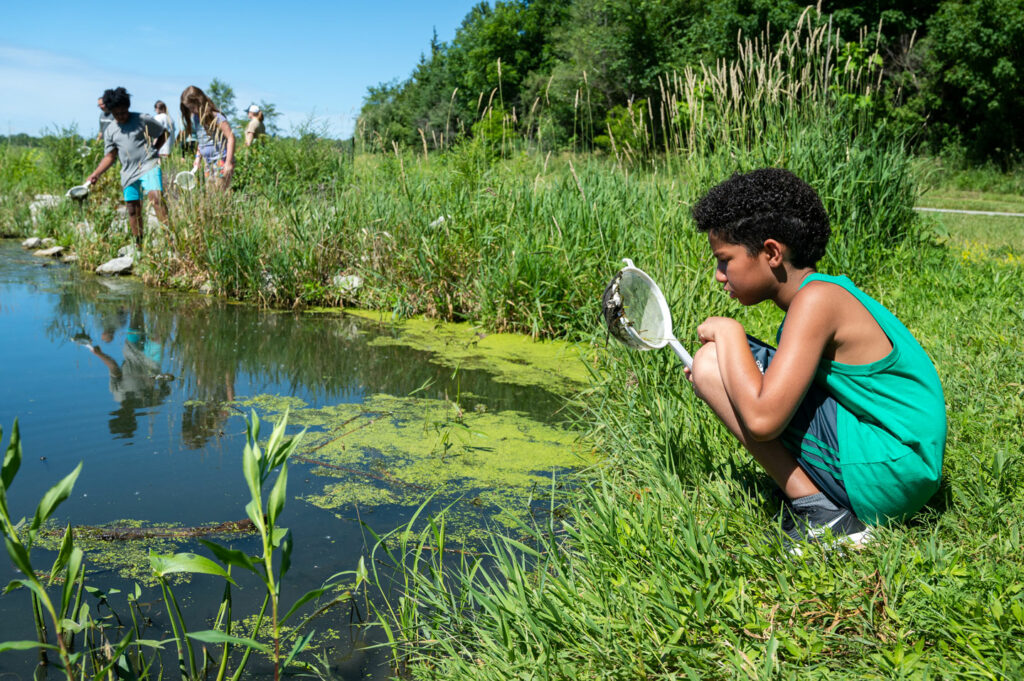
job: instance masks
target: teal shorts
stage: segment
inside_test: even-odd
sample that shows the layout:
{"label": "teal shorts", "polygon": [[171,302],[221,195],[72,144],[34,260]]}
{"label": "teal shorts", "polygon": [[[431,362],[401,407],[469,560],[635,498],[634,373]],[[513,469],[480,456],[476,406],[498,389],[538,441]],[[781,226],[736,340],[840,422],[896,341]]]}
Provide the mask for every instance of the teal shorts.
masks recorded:
{"label": "teal shorts", "polygon": [[[821,491],[839,506],[852,510],[852,506],[843,481],[840,465],[837,419],[837,402],[828,392],[816,383],[812,383],[780,438],[784,446],[796,459],[798,464],[807,474]],[[748,335],[748,344],[762,373],[769,365],[775,353],[774,348]]]}
{"label": "teal shorts", "polygon": [[123,191],[124,201],[128,202],[133,201],[139,201],[143,195],[153,191],[162,192],[162,175],[160,167],[156,166],[136,181],[124,187]]}

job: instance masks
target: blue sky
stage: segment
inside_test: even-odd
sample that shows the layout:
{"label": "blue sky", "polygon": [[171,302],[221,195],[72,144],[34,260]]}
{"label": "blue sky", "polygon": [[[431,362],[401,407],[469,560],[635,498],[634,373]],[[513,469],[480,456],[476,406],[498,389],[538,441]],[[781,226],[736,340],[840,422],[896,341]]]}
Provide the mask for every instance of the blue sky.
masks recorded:
{"label": "blue sky", "polygon": [[282,114],[281,127],[286,131],[313,118],[335,137],[350,137],[368,86],[408,77],[428,45],[435,27],[441,41],[450,41],[465,15],[477,3],[472,0],[377,0],[373,2],[322,1],[178,2],[37,2],[6,2],[0,17],[0,134],[38,134],[45,129],[77,124],[80,132],[92,134],[97,126],[96,98],[108,87],[123,86],[132,94],[133,110],[150,113],[157,98],[166,101],[173,116],[182,90],[190,84],[205,88],[215,76],[233,87],[239,109],[261,99],[274,103]]}

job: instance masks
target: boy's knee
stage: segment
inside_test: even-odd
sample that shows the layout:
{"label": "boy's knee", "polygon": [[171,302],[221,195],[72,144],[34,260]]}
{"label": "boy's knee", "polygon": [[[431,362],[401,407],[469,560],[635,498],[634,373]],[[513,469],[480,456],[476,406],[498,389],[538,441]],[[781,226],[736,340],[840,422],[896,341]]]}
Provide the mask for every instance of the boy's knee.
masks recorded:
{"label": "boy's knee", "polygon": [[714,343],[707,343],[698,348],[694,356],[691,372],[695,390],[698,396],[706,400],[705,396],[712,392],[716,392],[721,383],[721,375],[718,367],[717,350]]}

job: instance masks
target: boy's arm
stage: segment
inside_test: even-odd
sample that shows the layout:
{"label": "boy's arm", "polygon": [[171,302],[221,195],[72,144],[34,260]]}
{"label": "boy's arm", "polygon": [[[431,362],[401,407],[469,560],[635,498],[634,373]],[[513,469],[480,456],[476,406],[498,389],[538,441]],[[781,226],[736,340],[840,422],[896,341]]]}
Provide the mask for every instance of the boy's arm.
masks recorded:
{"label": "boy's arm", "polygon": [[716,342],[718,366],[727,394],[744,426],[755,439],[763,441],[777,438],[788,424],[811,383],[826,347],[834,336],[836,327],[835,305],[827,288],[809,285],[795,297],[788,311],[778,349],[764,375],[760,373],[750,351],[743,327],[735,320],[719,317],[709,318],[697,329],[701,342]]}
{"label": "boy's arm", "polygon": [[99,177],[101,175],[112,166],[115,161],[117,156],[116,151],[110,151],[101,160],[96,168],[87,180],[87,184],[95,184]]}

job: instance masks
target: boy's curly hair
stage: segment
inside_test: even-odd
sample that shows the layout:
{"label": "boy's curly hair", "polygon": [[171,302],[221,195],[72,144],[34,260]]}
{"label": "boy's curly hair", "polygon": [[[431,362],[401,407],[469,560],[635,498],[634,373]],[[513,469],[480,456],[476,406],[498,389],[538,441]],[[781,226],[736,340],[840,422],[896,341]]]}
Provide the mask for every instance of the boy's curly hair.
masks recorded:
{"label": "boy's curly hair", "polygon": [[105,108],[110,111],[114,108],[130,108],[131,104],[130,95],[123,86],[105,90],[102,96],[102,100]]}
{"label": "boy's curly hair", "polygon": [[824,254],[831,232],[829,220],[821,200],[814,189],[791,172],[780,168],[763,168],[744,174],[737,173],[713,188],[692,207],[692,214],[700,231],[713,233],[722,240],[744,246],[751,255],[760,252],[766,239],[775,239],[789,247],[791,263],[796,267],[813,267]]}

